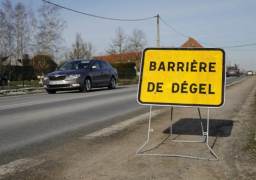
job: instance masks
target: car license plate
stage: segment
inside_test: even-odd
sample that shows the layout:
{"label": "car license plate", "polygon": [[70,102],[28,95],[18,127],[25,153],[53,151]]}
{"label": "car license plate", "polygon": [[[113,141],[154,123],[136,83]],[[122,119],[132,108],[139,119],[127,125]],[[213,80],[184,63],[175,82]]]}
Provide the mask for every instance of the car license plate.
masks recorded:
{"label": "car license plate", "polygon": [[50,81],[49,84],[52,85],[63,84],[63,82],[61,81]]}

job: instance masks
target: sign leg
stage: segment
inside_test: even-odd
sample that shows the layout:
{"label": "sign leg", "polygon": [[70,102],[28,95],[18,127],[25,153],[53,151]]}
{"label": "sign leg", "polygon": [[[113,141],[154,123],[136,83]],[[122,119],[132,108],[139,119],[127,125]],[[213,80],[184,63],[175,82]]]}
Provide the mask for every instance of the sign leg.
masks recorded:
{"label": "sign leg", "polygon": [[148,129],[147,140],[137,151],[136,154],[139,155],[144,155],[140,153],[140,150],[149,142],[151,129],[151,124],[152,110],[152,105],[150,105],[149,121]]}

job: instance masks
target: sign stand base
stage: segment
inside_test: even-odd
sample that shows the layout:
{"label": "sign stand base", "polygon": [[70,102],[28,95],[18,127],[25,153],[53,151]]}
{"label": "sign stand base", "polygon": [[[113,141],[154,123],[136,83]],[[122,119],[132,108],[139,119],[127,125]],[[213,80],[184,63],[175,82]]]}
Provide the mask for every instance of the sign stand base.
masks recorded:
{"label": "sign stand base", "polygon": [[[191,156],[176,154],[158,154],[144,153],[149,151],[150,150],[146,150],[142,152],[140,152],[143,148],[149,142],[150,138],[150,132],[152,132],[151,125],[152,109],[152,105],[150,105],[150,109],[149,120],[148,130],[147,141],[137,150],[136,154],[138,155],[153,156],[172,157],[179,157],[195,159],[201,160],[205,160],[218,161],[219,159],[215,152],[213,150],[209,145],[209,109],[208,107],[207,120],[207,128],[205,133],[201,122],[202,131],[202,135],[206,137],[205,138],[203,141],[194,141],[182,140],[178,140],[172,139],[173,142],[178,142],[191,143],[206,143],[207,146],[210,151],[210,152],[215,158],[213,159],[201,157]],[[170,138],[172,135],[172,122],[173,106],[171,109],[171,121],[170,134]],[[198,109],[198,110],[200,118],[201,120],[201,114],[199,108]],[[157,148],[156,146],[155,148]]]}

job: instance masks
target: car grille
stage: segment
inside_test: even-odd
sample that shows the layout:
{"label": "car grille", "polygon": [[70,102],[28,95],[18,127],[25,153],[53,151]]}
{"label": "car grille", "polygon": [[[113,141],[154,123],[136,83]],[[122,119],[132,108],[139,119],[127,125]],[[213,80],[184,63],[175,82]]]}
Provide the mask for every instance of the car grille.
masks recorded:
{"label": "car grille", "polygon": [[66,76],[62,76],[54,77],[56,76],[51,76],[50,75],[49,80],[53,81],[57,80],[55,81],[59,80],[63,80],[67,77]]}
{"label": "car grille", "polygon": [[49,85],[46,87],[51,88],[69,88],[71,86],[69,84],[65,84],[63,85]]}

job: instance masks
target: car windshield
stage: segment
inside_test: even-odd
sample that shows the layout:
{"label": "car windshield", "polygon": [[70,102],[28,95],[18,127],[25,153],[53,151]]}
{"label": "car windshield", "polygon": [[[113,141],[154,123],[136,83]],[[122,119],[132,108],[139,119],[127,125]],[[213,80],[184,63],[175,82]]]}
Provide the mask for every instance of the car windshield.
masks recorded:
{"label": "car windshield", "polygon": [[82,61],[70,61],[66,63],[62,66],[61,66],[59,70],[63,71],[64,70],[70,70],[83,69],[87,68],[88,64],[89,66],[90,60],[84,60]]}
{"label": "car windshield", "polygon": [[236,70],[236,67],[228,67],[228,70]]}

